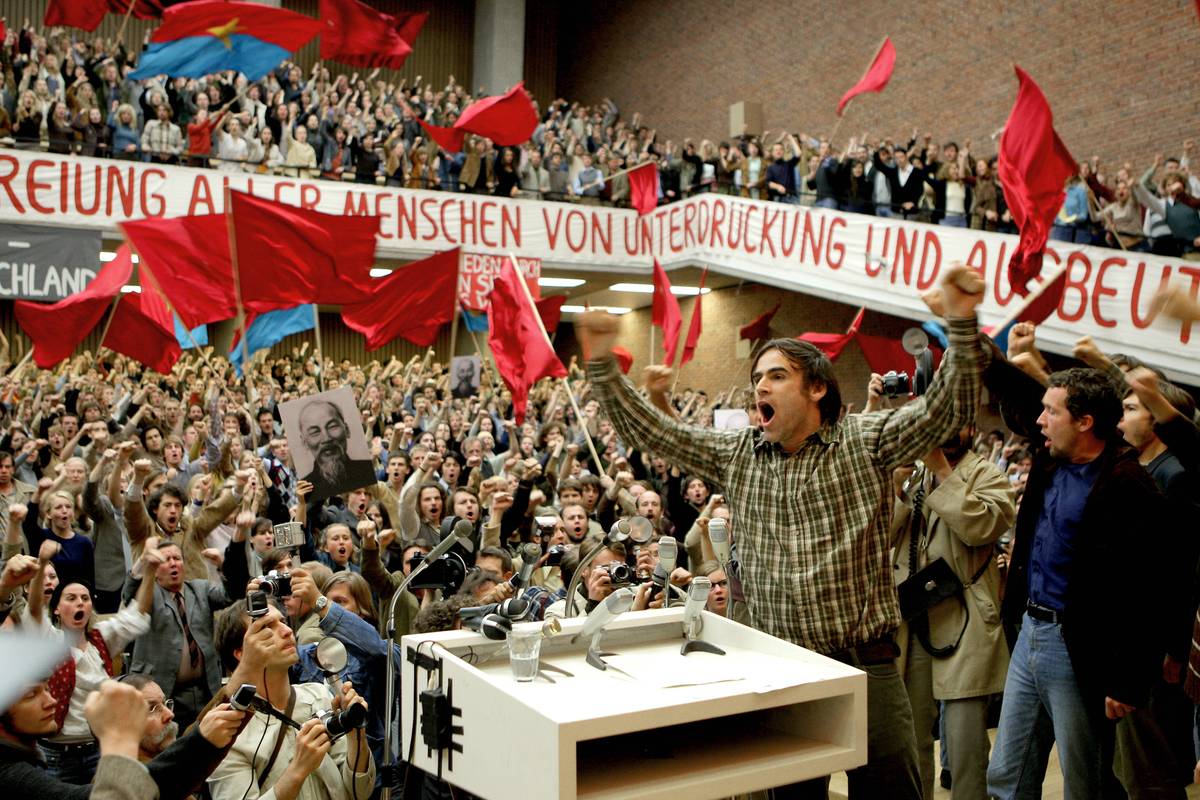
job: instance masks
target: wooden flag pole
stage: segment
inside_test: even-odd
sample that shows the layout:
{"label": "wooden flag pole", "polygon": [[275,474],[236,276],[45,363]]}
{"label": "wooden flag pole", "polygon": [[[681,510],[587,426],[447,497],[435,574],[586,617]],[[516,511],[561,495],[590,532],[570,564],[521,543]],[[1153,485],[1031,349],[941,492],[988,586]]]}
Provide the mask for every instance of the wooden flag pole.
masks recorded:
{"label": "wooden flag pole", "polygon": [[227,225],[233,280],[234,284],[238,326],[240,333],[240,348],[242,352],[243,376],[249,365],[249,353],[247,340],[246,317],[241,288],[235,226],[231,211],[231,189],[227,184],[224,189],[224,211]]}
{"label": "wooden flag pole", "polygon": [[1023,302],[1011,311],[1002,322],[992,328],[997,334],[1005,328],[1016,321],[1046,290],[1066,272],[1069,266],[1069,259],[1063,259],[1062,263],[1053,276],[1042,282],[1038,287],[1025,297]]}
{"label": "wooden flag pole", "polygon": [[[576,418],[584,434],[587,445],[597,470],[602,470],[603,466],[585,422],[580,408],[568,382],[566,376],[560,379]],[[553,350],[553,345],[547,333],[526,282],[517,265],[517,260],[510,251],[509,256],[523,293],[527,301],[540,330],[548,346]]]}
{"label": "wooden flag pole", "polygon": [[644,166],[644,165],[652,162],[647,161],[625,169],[621,170],[603,178],[602,183],[604,183],[612,180],[619,176],[625,175]]}
{"label": "wooden flag pole", "polygon": [[324,375],[324,355],[321,338],[319,318],[319,307],[317,303],[311,303],[312,307],[314,324],[316,355],[318,363],[318,368],[317,372],[319,388],[321,392],[325,392]]}
{"label": "wooden flag pole", "polygon": [[459,310],[458,281],[461,275],[462,252],[460,247],[459,251],[454,298],[452,304],[452,321],[450,345],[450,353],[447,362],[447,367],[451,363],[456,354],[457,336],[460,318]]}
{"label": "wooden flag pole", "polygon": [[104,347],[103,343],[115,317],[115,311],[117,306],[121,299],[122,295],[119,291],[114,297],[110,308],[110,312],[101,333],[98,346],[98,354],[100,349]]}
{"label": "wooden flag pole", "polygon": [[116,38],[119,44],[123,46],[124,42],[123,37],[135,6],[138,0],[128,0],[128,5],[121,24],[117,33]]}
{"label": "wooden flag pole", "polygon": [[29,362],[33,355],[34,349],[32,345],[9,374],[10,376],[15,378],[21,369]]}

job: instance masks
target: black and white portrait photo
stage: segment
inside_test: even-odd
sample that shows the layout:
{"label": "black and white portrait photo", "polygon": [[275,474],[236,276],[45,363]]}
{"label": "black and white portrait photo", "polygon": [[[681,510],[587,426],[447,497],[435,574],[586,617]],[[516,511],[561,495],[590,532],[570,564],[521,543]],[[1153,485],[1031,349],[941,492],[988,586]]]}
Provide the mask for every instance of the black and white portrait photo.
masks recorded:
{"label": "black and white portrait photo", "polygon": [[467,398],[475,396],[479,393],[481,382],[481,369],[480,358],[477,354],[469,356],[455,356],[451,362],[451,393],[454,398]]}
{"label": "black and white portrait photo", "polygon": [[314,488],[308,500],[320,500],[369,485],[376,480],[373,461],[352,391],[348,386],[288,401],[280,406],[283,424],[295,463],[296,473],[300,479],[312,483]]}

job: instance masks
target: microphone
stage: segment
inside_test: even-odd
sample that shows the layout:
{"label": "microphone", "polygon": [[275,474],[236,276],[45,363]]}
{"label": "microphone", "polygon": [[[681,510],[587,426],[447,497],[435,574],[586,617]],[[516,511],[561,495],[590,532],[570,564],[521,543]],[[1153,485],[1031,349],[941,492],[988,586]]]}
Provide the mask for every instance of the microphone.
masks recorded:
{"label": "microphone", "polygon": [[658,566],[661,566],[668,576],[673,572],[677,564],[678,554],[678,541],[674,538],[669,536],[665,536],[659,540],[659,562]]}
{"label": "microphone", "polygon": [[459,519],[454,525],[451,531],[451,536],[455,537],[456,541],[469,553],[474,552],[474,543],[472,539],[474,531],[474,526],[469,520],[463,519]]}
{"label": "microphone", "polygon": [[505,600],[499,604],[498,613],[510,620],[514,621],[520,621],[532,615],[534,609],[533,605],[529,600],[519,597],[513,597]]}
{"label": "microphone", "polygon": [[622,587],[612,593],[595,607],[588,615],[583,627],[578,635],[580,637],[590,637],[599,632],[613,619],[630,608],[635,598],[635,592],[629,587]]}
{"label": "microphone", "polygon": [[708,527],[709,538],[716,558],[724,570],[731,559],[731,549],[729,540],[728,523],[724,518],[711,518]]}
{"label": "microphone", "polygon": [[512,621],[502,615],[493,613],[485,616],[481,621],[479,627],[479,632],[488,639],[499,641],[504,641],[512,630]]}
{"label": "microphone", "polygon": [[608,654],[599,651],[598,646],[605,626],[622,613],[630,608],[635,598],[635,592],[629,587],[622,587],[611,594],[596,606],[589,614],[579,634],[571,640],[575,641],[580,637],[589,637],[589,643],[586,659],[589,664],[602,671],[607,670],[608,666],[601,657]]}
{"label": "microphone", "polygon": [[731,586],[728,582],[731,578],[729,566],[732,557],[728,529],[728,521],[723,518],[712,518],[709,522],[708,530],[710,542],[713,548],[715,556],[725,574],[727,582],[727,596],[726,615],[728,619],[733,619],[733,600]]}
{"label": "microphone", "polygon": [[686,640],[681,648],[681,655],[686,655],[690,652],[701,651],[721,655],[726,654],[722,649],[710,643],[697,638],[703,627],[703,620],[702,613],[711,589],[711,581],[706,577],[696,577],[689,588],[684,610],[683,629]]}
{"label": "microphone", "polygon": [[528,584],[535,568],[541,557],[541,549],[539,545],[530,541],[521,547],[522,566],[519,573],[510,577],[509,582],[515,589],[520,589]]}
{"label": "microphone", "polygon": [[669,607],[670,597],[670,575],[674,571],[678,556],[678,541],[672,537],[664,536],[658,541],[658,561],[651,576],[651,582],[656,586],[662,588],[664,595],[664,607]]}
{"label": "microphone", "polygon": [[534,608],[531,602],[523,598],[513,597],[498,603],[493,603],[477,606],[461,608],[458,613],[460,618],[465,626],[472,630],[481,630],[481,626],[489,616],[496,615],[512,622],[521,621],[530,616]]}

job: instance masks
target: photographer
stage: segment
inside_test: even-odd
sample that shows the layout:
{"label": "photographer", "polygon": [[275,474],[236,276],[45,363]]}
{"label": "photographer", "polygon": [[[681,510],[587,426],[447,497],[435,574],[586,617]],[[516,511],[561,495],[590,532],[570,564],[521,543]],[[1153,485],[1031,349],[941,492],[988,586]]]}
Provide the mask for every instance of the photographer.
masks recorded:
{"label": "photographer", "polygon": [[606,543],[602,540],[588,538],[581,546],[568,552],[563,559],[562,570],[564,583],[568,585],[576,567],[596,548],[602,548],[585,570],[574,598],[566,597],[551,604],[545,611],[545,618],[565,618],[567,613],[567,602],[573,602],[578,613],[588,613],[613,592],[614,588],[610,565],[626,566],[626,549],[622,543]]}
{"label": "photographer", "polygon": [[253,683],[258,697],[299,726],[299,731],[258,709],[233,744],[228,754],[207,781],[213,800],[247,800],[267,796],[280,800],[294,800],[299,797],[319,797],[341,800],[370,797],[375,781],[375,766],[364,729],[358,728],[334,740],[317,714],[343,711],[355,703],[367,706],[350,682],[343,682],[341,693],[330,701],[329,690],[323,683],[290,683],[289,675],[299,660],[294,636],[280,612],[272,607],[261,617],[252,621],[242,600],[222,612],[217,621],[217,641],[223,663],[232,671],[230,687]]}
{"label": "photographer", "polygon": [[949,754],[948,768],[956,797],[985,797],[989,749],[987,718],[989,697],[1003,691],[1008,659],[1007,645],[999,615],[1000,575],[994,557],[994,542],[1012,526],[1016,514],[1012,487],[1003,472],[970,450],[975,428],[971,425],[926,455],[901,492],[893,520],[895,578],[897,585],[942,559],[963,587],[960,602],[950,598],[919,613],[901,626],[898,638],[902,648],[901,660],[913,715],[919,762],[925,795],[931,797],[934,789],[933,730],[938,702],[942,703],[944,745]]}

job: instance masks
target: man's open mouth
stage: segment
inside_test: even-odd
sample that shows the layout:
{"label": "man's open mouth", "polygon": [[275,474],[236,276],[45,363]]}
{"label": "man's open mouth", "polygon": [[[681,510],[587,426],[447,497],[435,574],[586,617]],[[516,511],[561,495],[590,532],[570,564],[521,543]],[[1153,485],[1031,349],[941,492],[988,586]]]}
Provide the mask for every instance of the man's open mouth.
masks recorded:
{"label": "man's open mouth", "polygon": [[763,427],[770,423],[775,414],[775,408],[769,403],[759,401],[758,406],[758,410]]}

